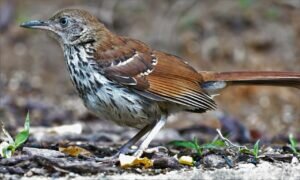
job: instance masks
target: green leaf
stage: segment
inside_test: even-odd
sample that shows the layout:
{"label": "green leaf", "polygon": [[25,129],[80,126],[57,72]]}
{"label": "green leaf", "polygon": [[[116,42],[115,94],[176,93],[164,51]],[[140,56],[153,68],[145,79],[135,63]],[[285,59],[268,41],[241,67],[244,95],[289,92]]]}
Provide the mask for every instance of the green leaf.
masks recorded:
{"label": "green leaf", "polygon": [[29,112],[27,112],[27,114],[24,125],[24,130],[28,131],[29,133],[30,127],[30,119]]}
{"label": "green leaf", "polygon": [[15,148],[21,147],[20,146],[24,143],[25,143],[29,136],[29,132],[24,130],[20,132],[16,135],[15,140]]}
{"label": "green leaf", "polygon": [[168,144],[174,145],[179,147],[183,147],[193,149],[197,149],[196,144],[193,143],[195,142],[189,141],[173,141]]}
{"label": "green leaf", "polygon": [[292,134],[289,134],[289,140],[292,147],[296,147],[297,145],[297,143],[295,139]]}
{"label": "green leaf", "polygon": [[201,156],[203,152],[202,153],[202,148],[200,147],[198,143],[198,139],[195,137],[194,136],[193,143],[194,143],[198,154]]}
{"label": "green leaf", "polygon": [[198,142],[197,138],[194,138],[193,141],[174,141],[170,142],[170,144],[181,147],[183,147],[191,149],[195,149],[200,156],[202,155],[204,149],[217,149],[226,145],[224,141],[219,139],[215,140],[210,143],[206,143],[206,144],[199,145]]}
{"label": "green leaf", "polygon": [[23,144],[25,143],[29,136],[30,123],[29,112],[28,112],[26,117],[24,125],[24,129],[17,134],[15,138],[15,140],[13,140],[9,133],[5,130],[4,125],[1,121],[1,128],[4,134],[6,139],[1,143],[0,144],[0,155],[4,158],[9,158],[14,154],[15,150]]}
{"label": "green leaf", "polygon": [[259,144],[260,140],[257,140],[253,147],[253,149],[249,149],[245,148],[240,149],[240,152],[245,154],[249,154],[253,156],[257,159],[259,154]]}
{"label": "green leaf", "polygon": [[297,141],[296,140],[292,134],[289,134],[289,139],[291,146],[291,148],[294,154],[299,154],[299,153],[296,148],[297,146]]}
{"label": "green leaf", "polygon": [[24,143],[25,143],[29,136],[30,123],[30,119],[29,114],[28,112],[26,118],[24,125],[24,130],[21,131],[16,135],[15,140],[15,144],[14,142],[15,148],[16,149],[22,145]]}
{"label": "green leaf", "polygon": [[258,157],[259,151],[259,144],[260,140],[257,140],[253,148],[253,153],[256,158]]}
{"label": "green leaf", "polygon": [[243,148],[244,149],[240,149],[240,152],[246,154],[254,155],[252,150],[247,149]]}
{"label": "green leaf", "polygon": [[212,144],[218,147],[225,147],[226,145],[224,141],[220,139],[218,139],[214,141],[213,140]]}
{"label": "green leaf", "polygon": [[218,139],[211,142],[212,143],[207,143],[200,146],[200,148],[205,149],[217,149],[223,147],[225,147],[225,144],[223,140]]}

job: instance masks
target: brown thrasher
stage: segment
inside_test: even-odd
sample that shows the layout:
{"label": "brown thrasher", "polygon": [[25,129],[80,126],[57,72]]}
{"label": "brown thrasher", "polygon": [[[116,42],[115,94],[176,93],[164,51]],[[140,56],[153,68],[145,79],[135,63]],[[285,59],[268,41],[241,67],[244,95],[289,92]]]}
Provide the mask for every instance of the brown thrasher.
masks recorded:
{"label": "brown thrasher", "polygon": [[66,64],[70,73],[71,79],[86,107],[98,116],[113,121],[119,125],[141,129],[136,135],[120,148],[119,153],[127,153],[132,145],[134,144],[147,133],[145,140],[141,143],[135,155],[140,156],[150,143],[153,138],[165,124],[168,116],[173,113],[180,111],[188,111],[200,113],[216,109],[216,105],[212,97],[218,91],[230,85],[264,85],[287,86],[300,88],[300,73],[290,72],[264,72],[260,71],[250,72],[210,72],[204,71],[198,72],[180,58],[160,51],[154,50],[142,42],[126,37],[119,36],[109,31],[97,18],[85,11],[76,9],[65,9],[60,11],[48,20],[43,21],[37,20],[25,22],[21,26],[27,28],[43,29],[52,32],[63,49]]}

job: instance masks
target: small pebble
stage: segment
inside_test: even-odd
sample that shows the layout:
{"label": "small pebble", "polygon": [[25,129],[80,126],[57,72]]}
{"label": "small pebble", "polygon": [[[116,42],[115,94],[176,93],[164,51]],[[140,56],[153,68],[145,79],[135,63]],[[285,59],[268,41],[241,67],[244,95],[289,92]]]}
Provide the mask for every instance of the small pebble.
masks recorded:
{"label": "small pebble", "polygon": [[193,166],[193,162],[194,162],[192,157],[190,156],[181,156],[179,159],[179,163],[185,165]]}
{"label": "small pebble", "polygon": [[212,168],[210,167],[217,168],[221,168],[226,166],[226,162],[224,158],[220,155],[210,154],[206,156],[205,156],[202,161],[203,161],[203,165],[208,168]]}
{"label": "small pebble", "polygon": [[291,164],[295,164],[295,165],[299,164],[299,161],[297,157],[293,157],[291,161]]}

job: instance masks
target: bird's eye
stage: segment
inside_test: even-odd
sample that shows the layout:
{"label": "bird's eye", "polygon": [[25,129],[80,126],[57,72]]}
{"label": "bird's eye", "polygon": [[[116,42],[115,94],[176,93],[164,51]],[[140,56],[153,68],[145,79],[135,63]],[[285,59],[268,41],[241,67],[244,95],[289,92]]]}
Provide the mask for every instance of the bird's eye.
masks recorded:
{"label": "bird's eye", "polygon": [[63,18],[65,17],[61,18],[60,17],[59,23],[64,27],[66,27],[68,25],[68,21],[67,18]]}

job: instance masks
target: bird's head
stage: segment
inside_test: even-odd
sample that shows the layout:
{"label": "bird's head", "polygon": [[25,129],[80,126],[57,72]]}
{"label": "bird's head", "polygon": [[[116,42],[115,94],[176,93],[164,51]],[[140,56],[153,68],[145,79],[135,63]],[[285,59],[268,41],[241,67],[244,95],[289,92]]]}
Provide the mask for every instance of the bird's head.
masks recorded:
{"label": "bird's head", "polygon": [[82,10],[74,9],[65,9],[58,12],[47,20],[33,20],[22,23],[21,27],[46,30],[54,33],[54,38],[58,40],[62,44],[77,44],[87,42],[93,40],[98,40],[94,38],[100,38],[104,37],[105,33],[108,33],[108,31],[100,21],[97,18],[86,11]]}

